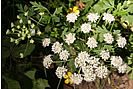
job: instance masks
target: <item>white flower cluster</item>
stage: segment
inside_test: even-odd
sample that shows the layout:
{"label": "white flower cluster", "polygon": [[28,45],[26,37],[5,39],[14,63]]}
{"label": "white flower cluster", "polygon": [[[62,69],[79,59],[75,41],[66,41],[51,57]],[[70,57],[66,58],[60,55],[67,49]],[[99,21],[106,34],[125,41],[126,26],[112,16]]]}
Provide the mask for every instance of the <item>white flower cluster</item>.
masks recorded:
{"label": "white flower cluster", "polygon": [[70,33],[66,35],[66,37],[65,42],[69,45],[72,43],[76,40],[75,35],[75,34]]}
{"label": "white flower cluster", "polygon": [[104,61],[108,60],[110,56],[110,54],[108,50],[102,50],[100,54],[101,58],[105,60]]}
{"label": "white flower cluster", "polygon": [[45,38],[44,40],[43,38],[42,46],[44,47],[49,46],[50,42],[50,38]]}
{"label": "white flower cluster", "polygon": [[77,19],[79,15],[80,14],[74,13],[70,13],[66,16],[67,18],[66,22],[67,21],[74,23]]}
{"label": "white flower cluster", "polygon": [[111,64],[116,67],[118,67],[122,65],[123,61],[121,57],[119,56],[111,56],[110,61],[111,59]]}
{"label": "white flower cluster", "polygon": [[95,71],[97,76],[101,78],[106,78],[108,74],[108,70],[107,67],[103,66],[101,66],[97,67],[97,69]]}
{"label": "white flower cluster", "polygon": [[90,37],[89,36],[87,43],[85,43],[89,46],[87,47],[93,48],[97,47],[98,42],[94,39],[96,38]]}
{"label": "white flower cluster", "polygon": [[77,74],[76,73],[72,74],[72,76],[70,77],[70,81],[73,82],[73,83],[78,85],[82,82],[83,78],[82,78],[81,74]]}
{"label": "white flower cluster", "polygon": [[55,42],[52,46],[52,51],[55,53],[60,53],[62,49],[62,45],[64,45],[59,43],[60,42]]}
{"label": "white flower cluster", "polygon": [[87,15],[88,21],[90,21],[96,23],[96,21],[99,19],[100,15],[99,17],[98,13],[89,13],[88,17]]}
{"label": "white flower cluster", "polygon": [[126,63],[122,64],[122,65],[118,67],[118,72],[121,73],[125,73],[127,69],[128,65]]}
{"label": "white flower cluster", "polygon": [[70,54],[69,53],[67,50],[64,50],[60,52],[59,56],[61,60],[67,60]]}
{"label": "white flower cluster", "polygon": [[91,30],[91,25],[89,23],[85,23],[81,25],[81,31],[83,31],[83,33],[89,33]]}
{"label": "white flower cluster", "polygon": [[111,35],[113,34],[107,33],[105,34],[104,35],[104,41],[109,44],[113,44],[112,43],[114,40],[113,36]]}
{"label": "white flower cluster", "polygon": [[52,62],[51,55],[49,55],[43,58],[43,66],[47,68],[49,68],[53,61]]}
{"label": "white flower cluster", "polygon": [[126,44],[126,39],[123,37],[119,37],[119,39],[117,41],[118,47],[124,48],[124,47]]}
{"label": "white flower cluster", "polygon": [[101,64],[99,62],[99,58],[94,57],[96,56],[93,56],[89,57],[90,58],[86,61],[92,66],[94,67],[92,68],[97,68],[98,64]]}
{"label": "white flower cluster", "polygon": [[65,73],[66,75],[67,70],[66,67],[65,69],[63,65],[62,67],[58,67],[56,70],[56,73],[57,77],[61,79],[63,76],[64,78]]}
{"label": "white flower cluster", "polygon": [[75,66],[76,68],[79,67],[85,66],[86,65],[85,61],[86,62],[87,59],[88,61],[89,56],[87,52],[85,51],[83,52],[78,53],[78,57],[75,58]]}
{"label": "white flower cluster", "polygon": [[115,20],[114,16],[113,15],[108,13],[104,13],[103,16],[104,16],[103,19],[104,20],[107,22],[111,23],[111,22]]}

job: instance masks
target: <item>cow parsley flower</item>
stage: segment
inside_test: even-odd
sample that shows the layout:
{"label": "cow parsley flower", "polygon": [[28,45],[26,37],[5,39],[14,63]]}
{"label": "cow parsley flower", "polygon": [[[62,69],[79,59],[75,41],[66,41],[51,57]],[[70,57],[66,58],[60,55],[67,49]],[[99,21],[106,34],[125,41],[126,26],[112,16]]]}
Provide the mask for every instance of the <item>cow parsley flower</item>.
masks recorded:
{"label": "cow parsley flower", "polygon": [[51,55],[49,55],[43,58],[43,66],[47,68],[49,68],[53,61],[52,62]]}
{"label": "cow parsley flower", "polygon": [[123,61],[121,57],[119,56],[111,56],[111,60],[110,58],[111,62],[111,64],[116,67],[118,67],[122,65]]}
{"label": "cow parsley flower", "polygon": [[62,45],[64,45],[59,43],[60,42],[55,42],[52,46],[52,51],[55,53],[60,53],[62,49]]}
{"label": "cow parsley flower", "polygon": [[56,69],[56,73],[57,77],[61,79],[63,77],[64,77],[67,71],[66,67],[65,69],[64,66],[61,67],[59,67]]}
{"label": "cow parsley flower", "polygon": [[125,63],[124,64],[118,67],[118,72],[121,73],[125,73],[127,69],[128,65]]}
{"label": "cow parsley flower", "polygon": [[44,40],[43,38],[42,46],[44,47],[49,46],[50,42],[50,38],[45,38]]}
{"label": "cow parsley flower", "polygon": [[74,13],[70,13],[66,16],[67,20],[65,20],[73,23],[74,23],[77,19],[79,15],[80,14]]}
{"label": "cow parsley flower", "polygon": [[107,22],[111,23],[111,22],[115,20],[114,16],[113,15],[108,13],[104,13],[103,16],[104,16],[103,19],[104,20]]}
{"label": "cow parsley flower", "polygon": [[119,39],[117,41],[118,47],[119,47],[123,48],[126,44],[126,39],[123,37],[119,37]]}
{"label": "cow parsley flower", "polygon": [[87,43],[85,43],[89,46],[87,47],[93,48],[97,47],[98,42],[92,37],[89,37]]}
{"label": "cow parsley flower", "polygon": [[81,74],[77,74],[76,73],[72,74],[72,76],[70,77],[70,81],[73,82],[73,83],[78,85],[82,82],[83,78],[82,78]]}
{"label": "cow parsley flower", "polygon": [[66,35],[66,37],[65,42],[69,45],[74,42],[76,38],[75,39],[75,34],[70,33]]}
{"label": "cow parsley flower", "polygon": [[79,54],[78,52],[78,58],[85,61],[86,60],[88,60],[89,56],[87,52],[86,51],[82,52],[82,50]]}
{"label": "cow parsley flower", "polygon": [[114,40],[113,36],[111,35],[113,34],[107,33],[105,34],[104,35],[104,41],[109,44],[113,44],[112,43]]}
{"label": "cow parsley flower", "polygon": [[97,67],[97,69],[95,71],[96,75],[101,78],[106,78],[108,74],[108,70],[107,67],[103,66],[101,66]]}
{"label": "cow parsley flower", "polygon": [[96,78],[96,74],[84,74],[83,77],[84,75],[84,80],[88,82],[94,81]]}
{"label": "cow parsley flower", "polygon": [[85,23],[81,25],[81,31],[83,31],[83,33],[89,33],[91,30],[91,25],[89,23]]}
{"label": "cow parsley flower", "polygon": [[76,57],[75,60],[75,62],[74,63],[76,68],[81,67],[86,65],[85,60],[79,59],[81,58]]}
{"label": "cow parsley flower", "polygon": [[95,68],[97,68],[98,64],[100,64],[99,59],[99,58],[94,57],[96,56],[90,56],[92,57],[88,57],[90,58],[86,61]]}
{"label": "cow parsley flower", "polygon": [[89,13],[88,17],[87,15],[88,21],[90,21],[96,23],[96,21],[99,19],[100,15],[99,17],[98,13]]}
{"label": "cow parsley flower", "polygon": [[94,70],[93,71],[93,66],[89,65],[85,66],[82,66],[82,72],[85,74],[93,74]]}
{"label": "cow parsley flower", "polygon": [[110,54],[108,50],[102,50],[100,54],[100,55],[102,58],[102,60],[103,58],[105,62],[110,56]]}
{"label": "cow parsley flower", "polygon": [[64,50],[60,52],[59,56],[61,60],[67,60],[70,54],[69,53],[67,50]]}

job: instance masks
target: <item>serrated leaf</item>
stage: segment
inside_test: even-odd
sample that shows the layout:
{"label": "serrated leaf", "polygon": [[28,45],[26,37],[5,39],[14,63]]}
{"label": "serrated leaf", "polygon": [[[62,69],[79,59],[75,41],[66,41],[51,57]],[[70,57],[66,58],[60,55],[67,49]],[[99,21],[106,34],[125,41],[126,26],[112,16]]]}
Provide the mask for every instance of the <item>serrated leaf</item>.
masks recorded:
{"label": "serrated leaf", "polygon": [[36,69],[28,71],[25,73],[26,76],[33,80],[34,78],[35,80],[35,77]]}
{"label": "serrated leaf", "polygon": [[21,89],[19,82],[17,81],[4,76],[1,77],[6,81],[8,85],[8,89]]}
{"label": "serrated leaf", "polygon": [[40,78],[36,80],[33,80],[33,88],[31,89],[45,89],[46,87],[50,87],[49,83],[48,85],[48,80]]}

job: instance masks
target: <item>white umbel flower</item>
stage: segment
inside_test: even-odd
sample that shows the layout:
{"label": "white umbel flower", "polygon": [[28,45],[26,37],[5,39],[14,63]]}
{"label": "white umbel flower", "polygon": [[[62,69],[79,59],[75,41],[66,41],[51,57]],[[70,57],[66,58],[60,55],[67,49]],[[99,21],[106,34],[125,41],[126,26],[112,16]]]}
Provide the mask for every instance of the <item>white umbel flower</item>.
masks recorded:
{"label": "white umbel flower", "polygon": [[69,53],[67,50],[64,50],[60,52],[59,56],[61,60],[67,60],[70,54]]}
{"label": "white umbel flower", "polygon": [[76,68],[86,66],[85,60],[80,59],[77,57],[76,56],[75,61],[74,63]]}
{"label": "white umbel flower", "polygon": [[82,66],[82,72],[85,74],[93,74],[94,70],[93,71],[93,66],[89,65],[85,66]]}
{"label": "white umbel flower", "polygon": [[116,67],[118,67],[122,65],[123,61],[121,57],[119,56],[111,56],[111,60],[110,58],[111,62],[111,64]]}
{"label": "white umbel flower", "polygon": [[77,19],[79,15],[80,14],[75,13],[71,13],[66,16],[67,20],[65,20],[73,23],[77,20]]}
{"label": "white umbel flower", "polygon": [[65,42],[69,45],[74,42],[76,38],[75,39],[75,34],[70,33],[66,35],[66,37]]}
{"label": "white umbel flower", "polygon": [[88,82],[94,81],[96,78],[96,74],[84,74],[83,77],[84,75],[84,80]]}
{"label": "white umbel flower", "polygon": [[98,13],[89,13],[88,17],[87,15],[88,21],[90,21],[96,23],[96,21],[99,19],[100,15],[99,17]]}
{"label": "white umbel flower", "polygon": [[78,85],[82,82],[83,78],[82,78],[81,74],[77,74],[76,73],[72,74],[72,76],[70,77],[70,81],[73,82],[73,83]]}
{"label": "white umbel flower", "polygon": [[96,75],[101,78],[106,78],[108,74],[108,70],[107,67],[103,66],[101,66],[97,67],[97,69],[95,71]]}
{"label": "white umbel flower", "polygon": [[113,44],[112,43],[114,40],[113,36],[111,35],[113,34],[107,33],[105,34],[104,35],[104,41],[109,44]]}
{"label": "white umbel flower", "polygon": [[31,36],[35,36],[35,29],[31,29],[30,28]]}
{"label": "white umbel flower", "polygon": [[118,72],[121,73],[125,73],[127,69],[128,65],[125,63],[124,64],[118,67]]}
{"label": "white umbel flower", "polygon": [[113,15],[108,13],[104,13],[103,16],[103,20],[105,20],[105,21],[110,23],[115,20],[114,16]]}
{"label": "white umbel flower", "polygon": [[66,75],[67,70],[66,67],[65,69],[63,65],[62,67],[58,67],[56,70],[56,73],[57,77],[61,79],[63,76],[64,78],[65,73]]}
{"label": "white umbel flower", "polygon": [[108,50],[102,50],[100,54],[101,58],[105,60],[104,61],[108,60],[108,59],[110,56],[110,54]]}
{"label": "white umbel flower", "polygon": [[49,55],[43,58],[43,65],[45,68],[49,68],[53,61],[52,62],[51,55]]}
{"label": "white umbel flower", "polygon": [[60,42],[55,42],[52,46],[52,51],[55,53],[60,53],[62,49],[62,45],[64,45],[59,43]]}
{"label": "white umbel flower", "polygon": [[94,57],[96,56],[90,56],[92,57],[88,57],[90,58],[86,61],[95,68],[97,68],[98,64],[100,64],[99,59],[99,58]]}
{"label": "white umbel flower", "polygon": [[44,47],[49,46],[50,42],[50,38],[45,38],[44,40],[43,38],[42,46]]}
{"label": "white umbel flower", "polygon": [[87,52],[86,51],[82,52],[82,50],[79,54],[78,52],[78,58],[85,61],[88,60],[89,56]]}
{"label": "white umbel flower", "polygon": [[125,37],[119,37],[119,39],[117,41],[118,47],[119,47],[123,48],[126,44],[126,40]]}
{"label": "white umbel flower", "polygon": [[97,47],[98,42],[92,37],[89,37],[87,43],[85,43],[89,46],[87,47],[93,48]]}
{"label": "white umbel flower", "polygon": [[91,25],[89,23],[85,23],[81,25],[81,31],[83,31],[83,33],[89,33],[91,30]]}

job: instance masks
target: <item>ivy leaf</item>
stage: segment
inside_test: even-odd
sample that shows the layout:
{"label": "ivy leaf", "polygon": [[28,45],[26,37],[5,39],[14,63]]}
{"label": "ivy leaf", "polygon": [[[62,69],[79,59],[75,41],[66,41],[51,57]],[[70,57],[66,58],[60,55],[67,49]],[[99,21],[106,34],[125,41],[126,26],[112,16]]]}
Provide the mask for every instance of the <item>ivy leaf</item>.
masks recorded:
{"label": "ivy leaf", "polygon": [[8,89],[21,89],[19,82],[17,81],[4,76],[1,77],[6,81],[8,85]]}
{"label": "ivy leaf", "polygon": [[127,73],[129,73],[132,69],[129,65],[127,68],[126,74]]}
{"label": "ivy leaf", "polygon": [[45,89],[46,87],[50,87],[49,83],[48,85],[48,80],[40,78],[36,80],[33,80],[33,88],[31,89]]}
{"label": "ivy leaf", "polygon": [[28,71],[25,73],[26,76],[33,80],[34,78],[35,80],[35,77],[36,69]]}

